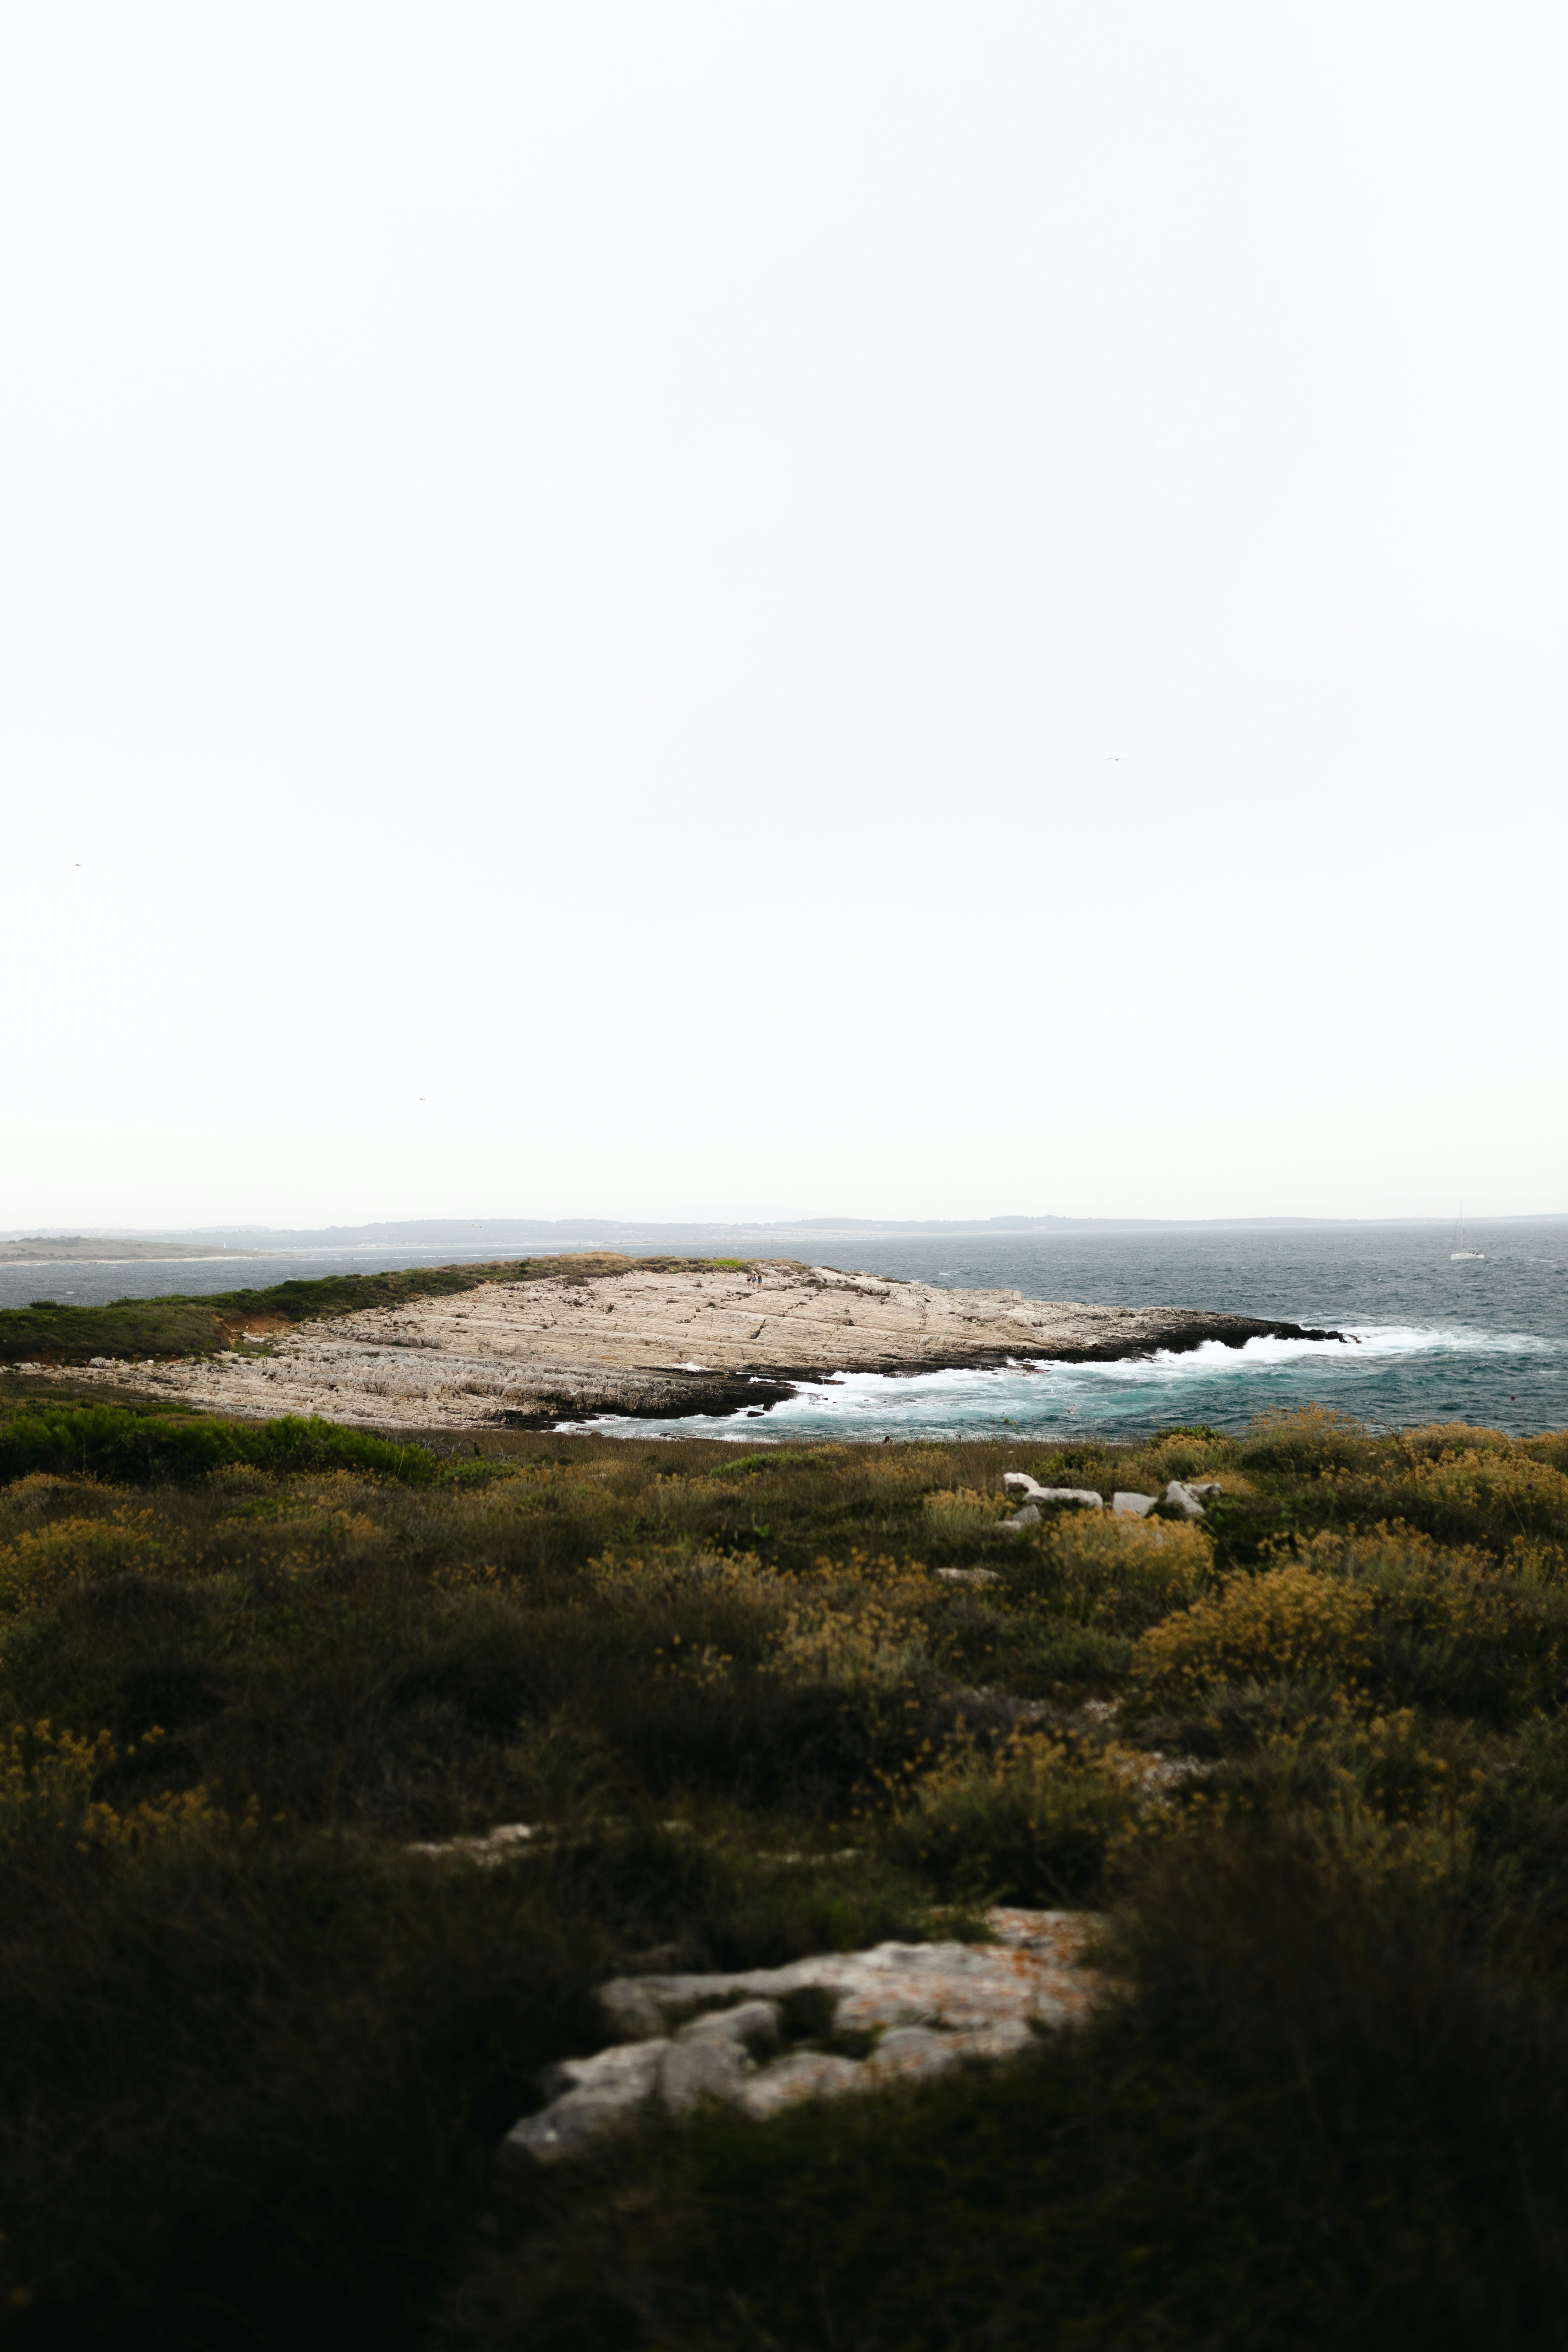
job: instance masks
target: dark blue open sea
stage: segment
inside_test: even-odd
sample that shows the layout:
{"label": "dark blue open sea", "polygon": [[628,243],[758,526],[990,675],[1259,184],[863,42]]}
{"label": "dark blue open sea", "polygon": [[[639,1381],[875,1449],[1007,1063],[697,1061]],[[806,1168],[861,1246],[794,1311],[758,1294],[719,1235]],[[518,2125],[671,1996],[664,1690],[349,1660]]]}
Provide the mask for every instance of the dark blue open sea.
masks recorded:
{"label": "dark blue open sea", "polygon": [[[903,1380],[861,1374],[812,1383],[758,1420],[596,1423],[628,1433],[712,1433],[751,1441],[1006,1433],[1137,1435],[1164,1423],[1195,1421],[1238,1431],[1258,1412],[1316,1401],[1381,1428],[1452,1419],[1524,1434],[1568,1425],[1568,1219],[1471,1225],[1469,1239],[1484,1258],[1453,1264],[1448,1230],[1433,1225],[1203,1228],[1021,1238],[823,1240],[821,1262],[954,1286],[1015,1288],[1034,1298],[1215,1309],[1345,1329],[1360,1344],[1255,1342],[1237,1351],[1215,1345],[1149,1362],[940,1372]],[[76,1303],[169,1292],[205,1293],[343,1271],[458,1261],[466,1253],[448,1244],[426,1248],[365,1246],[255,1259],[137,1265],[73,1264],[0,1267],[0,1306],[42,1297]],[[767,1247],[807,1255],[795,1239]]]}
{"label": "dark blue open sea", "polygon": [[1568,1424],[1568,1220],[1471,1226],[1469,1243],[1487,1253],[1480,1261],[1451,1262],[1449,1230],[1428,1225],[1242,1228],[953,1241],[846,1241],[822,1252],[827,1263],[952,1286],[1017,1289],[1030,1297],[1135,1307],[1166,1305],[1228,1311],[1352,1332],[1358,1344],[1255,1341],[1237,1350],[1216,1344],[1142,1363],[1030,1366],[994,1372],[948,1371],[900,1379],[854,1373],[811,1385],[757,1420],[596,1423],[599,1428],[773,1440],[1011,1434],[1137,1436],[1161,1424],[1193,1421],[1239,1431],[1261,1412],[1320,1402],[1379,1428],[1451,1419],[1525,1434]]}
{"label": "dark blue open sea", "polygon": [[1568,1220],[1472,1226],[1468,1240],[1486,1253],[1482,1260],[1451,1263],[1449,1230],[1427,1225],[1275,1229],[1242,1228],[925,1244],[859,1243],[836,1250],[833,1262],[947,1286],[1016,1288],[1031,1297],[1137,1307],[1168,1305],[1227,1311],[1352,1332],[1358,1344],[1255,1341],[1237,1350],[1215,1344],[1145,1362],[939,1373],[898,1381],[858,1374],[813,1388],[742,1427],[749,1435],[868,1437],[1033,1433],[1062,1438],[1082,1432],[1128,1438],[1178,1421],[1240,1431],[1259,1412],[1320,1402],[1380,1428],[1452,1419],[1526,1434],[1568,1424]]}

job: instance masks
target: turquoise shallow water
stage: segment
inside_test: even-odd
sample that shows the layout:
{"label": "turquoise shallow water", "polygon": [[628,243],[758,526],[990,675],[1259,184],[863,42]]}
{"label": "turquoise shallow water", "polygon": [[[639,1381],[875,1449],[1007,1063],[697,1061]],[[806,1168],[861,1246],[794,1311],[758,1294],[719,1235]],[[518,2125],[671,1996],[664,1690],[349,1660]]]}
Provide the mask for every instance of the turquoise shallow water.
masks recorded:
{"label": "turquoise shallow water", "polygon": [[1528,1433],[1568,1424],[1568,1221],[1474,1228],[1483,1260],[1453,1265],[1448,1232],[1432,1227],[1249,1229],[1016,1240],[845,1244],[833,1247],[831,1263],[953,1286],[1018,1289],[1030,1297],[1132,1306],[1173,1305],[1276,1318],[1352,1332],[1358,1344],[1256,1341],[1238,1350],[1212,1344],[1187,1354],[1116,1365],[1042,1365],[994,1372],[947,1371],[899,1379],[857,1373],[812,1383],[758,1419],[697,1417],[662,1423],[605,1420],[593,1425],[627,1434],[710,1434],[752,1441],[1013,1434],[1137,1436],[1162,1423],[1193,1421],[1239,1431],[1259,1412],[1315,1402],[1382,1427],[1451,1419]]}

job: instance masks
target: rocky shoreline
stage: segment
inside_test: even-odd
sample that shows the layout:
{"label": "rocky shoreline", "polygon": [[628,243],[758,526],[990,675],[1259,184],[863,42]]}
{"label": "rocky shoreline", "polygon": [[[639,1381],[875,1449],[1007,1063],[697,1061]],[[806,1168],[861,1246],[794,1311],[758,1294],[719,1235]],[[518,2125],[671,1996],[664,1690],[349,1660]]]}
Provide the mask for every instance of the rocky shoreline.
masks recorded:
{"label": "rocky shoreline", "polygon": [[889,1375],[1058,1362],[1111,1362],[1256,1339],[1344,1340],[1346,1335],[1284,1321],[1173,1307],[1127,1309],[1028,1299],[1016,1290],[962,1291],[776,1259],[745,1265],[626,1260],[609,1267],[602,1256],[522,1282],[503,1282],[304,1324],[253,1317],[228,1350],[165,1363],[100,1360],[70,1374],[245,1417],[302,1412],[377,1428],[527,1429],[610,1414],[648,1419],[764,1412],[801,1385],[855,1371]]}

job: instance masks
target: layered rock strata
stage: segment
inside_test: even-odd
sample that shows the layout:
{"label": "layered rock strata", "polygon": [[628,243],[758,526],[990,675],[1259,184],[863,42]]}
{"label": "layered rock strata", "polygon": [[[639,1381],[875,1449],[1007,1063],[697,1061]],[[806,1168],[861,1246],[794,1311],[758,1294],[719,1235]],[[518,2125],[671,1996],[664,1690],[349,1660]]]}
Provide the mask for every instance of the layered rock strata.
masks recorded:
{"label": "layered rock strata", "polygon": [[239,1349],[176,1363],[135,1365],[102,1360],[68,1377],[126,1384],[244,1417],[311,1412],[351,1424],[425,1429],[542,1426],[607,1413],[653,1417],[762,1409],[797,1384],[844,1371],[903,1373],[1040,1361],[1108,1361],[1261,1337],[1335,1340],[1342,1335],[1283,1322],[1173,1308],[1128,1309],[1027,1299],[1019,1290],[958,1290],[775,1260],[747,1270],[624,1266],[588,1275],[563,1258],[560,1274],[369,1309],[336,1319],[245,1333]]}

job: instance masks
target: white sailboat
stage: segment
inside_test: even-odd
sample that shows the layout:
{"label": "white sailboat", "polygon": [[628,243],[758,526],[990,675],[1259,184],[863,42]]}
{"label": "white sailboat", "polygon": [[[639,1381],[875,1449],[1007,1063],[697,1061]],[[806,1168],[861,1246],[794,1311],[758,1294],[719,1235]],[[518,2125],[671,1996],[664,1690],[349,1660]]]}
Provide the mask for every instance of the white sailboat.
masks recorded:
{"label": "white sailboat", "polygon": [[1463,1203],[1461,1200],[1450,1255],[1451,1262],[1484,1259],[1485,1252],[1467,1247],[1463,1214]]}

